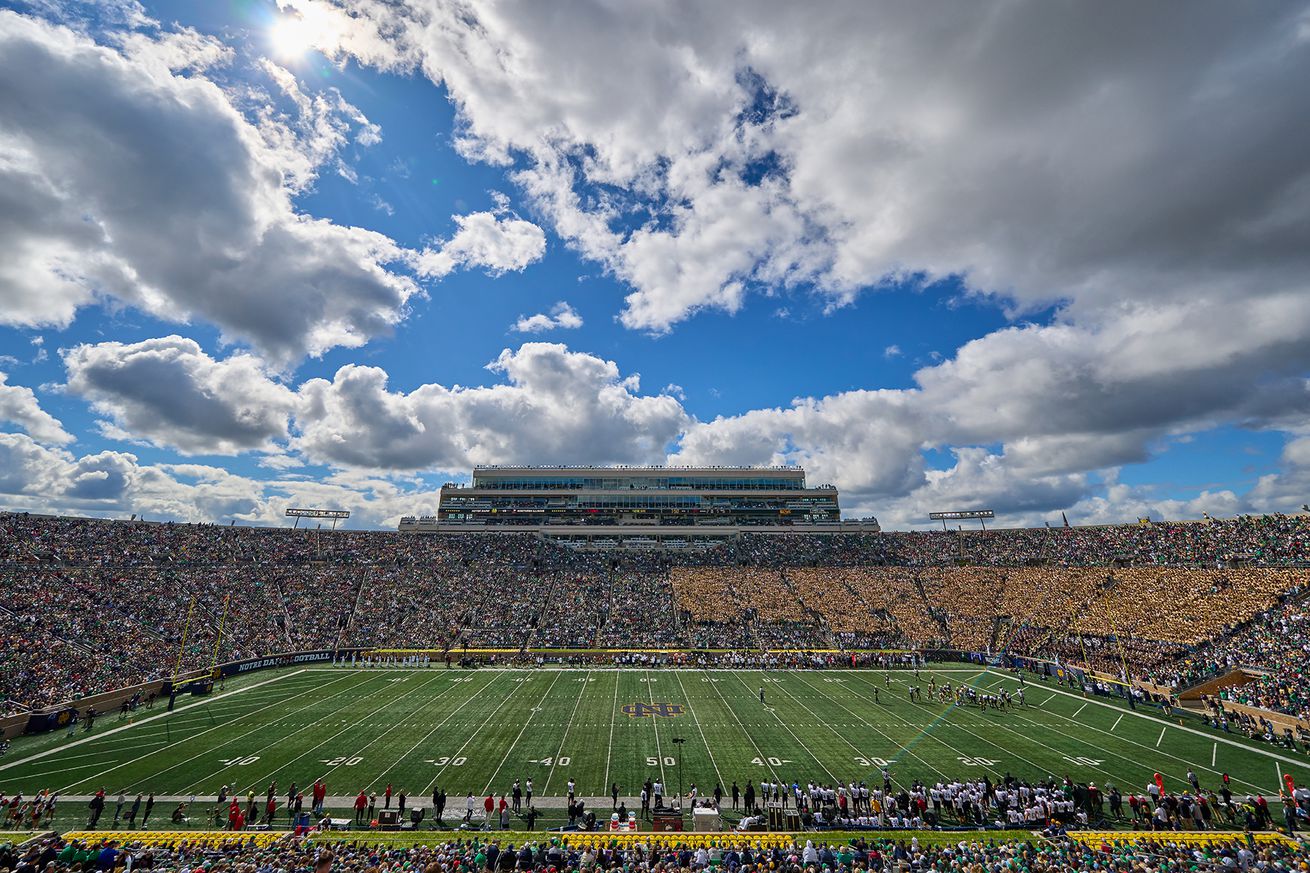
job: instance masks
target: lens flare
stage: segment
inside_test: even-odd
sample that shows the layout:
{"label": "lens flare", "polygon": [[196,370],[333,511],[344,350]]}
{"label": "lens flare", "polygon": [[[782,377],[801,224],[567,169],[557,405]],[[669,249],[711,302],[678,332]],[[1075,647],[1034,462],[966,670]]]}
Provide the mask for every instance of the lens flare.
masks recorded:
{"label": "lens flare", "polygon": [[303,2],[291,7],[268,26],[267,39],[272,53],[281,60],[294,61],[315,50],[328,54],[332,53],[340,46],[343,29],[349,25],[336,10]]}

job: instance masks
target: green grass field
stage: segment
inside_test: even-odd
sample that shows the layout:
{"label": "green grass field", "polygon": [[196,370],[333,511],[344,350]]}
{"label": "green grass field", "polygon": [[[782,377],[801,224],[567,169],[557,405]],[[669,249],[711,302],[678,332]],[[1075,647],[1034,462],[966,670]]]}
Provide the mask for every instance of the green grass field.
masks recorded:
{"label": "green grass field", "polygon": [[[224,690],[206,699],[180,698],[177,712],[142,711],[126,722],[111,714],[96,721],[95,732],[20,738],[0,764],[0,788],[8,793],[52,788],[69,797],[123,789],[210,801],[225,782],[237,793],[295,782],[304,787],[323,776],[333,797],[384,789],[388,782],[426,806],[435,785],[448,791],[450,812],[462,813],[464,793],[507,792],[514,779],[532,779],[538,799],[562,796],[571,777],[583,797],[607,797],[611,781],[631,798],[645,778],[662,778],[670,794],[695,782],[701,792],[762,779],[880,782],[884,761],[898,784],[1009,773],[1031,779],[1056,775],[1140,792],[1158,769],[1170,790],[1181,790],[1189,767],[1199,774],[1203,787],[1218,788],[1220,772],[1230,773],[1234,791],[1276,794],[1281,772],[1310,781],[1310,761],[1304,754],[1209,730],[1194,719],[1164,718],[1157,709],[1131,710],[1101,698],[1088,699],[1055,684],[1028,681],[1027,706],[1008,712],[907,701],[911,673],[896,671],[759,672],[722,670],[500,669],[357,670],[323,667],[261,673],[228,682]],[[991,689],[1018,687],[1009,673],[961,665],[923,671],[919,682],[926,690],[929,678]]]}

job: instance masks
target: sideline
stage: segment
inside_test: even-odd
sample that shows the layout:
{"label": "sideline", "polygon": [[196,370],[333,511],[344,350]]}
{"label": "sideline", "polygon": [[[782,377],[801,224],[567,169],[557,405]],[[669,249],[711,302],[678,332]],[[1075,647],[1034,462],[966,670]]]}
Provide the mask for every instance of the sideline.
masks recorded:
{"label": "sideline", "polygon": [[[1288,757],[1256,746],[1243,743],[1184,725],[1180,725],[1150,714],[1133,711],[1126,713],[1121,712],[1121,707],[1091,697],[1086,702],[1119,712],[1123,715],[1131,714],[1138,718],[1186,732],[1240,749],[1254,753],[1304,769],[1308,764],[1307,760]],[[1082,700],[1084,696],[1060,689],[1047,686],[1034,686],[1028,682],[1031,687],[1040,687],[1055,694]],[[999,677],[1010,678],[1006,673],[988,667],[987,672]]]}
{"label": "sideline", "polygon": [[169,711],[163,712],[67,743],[50,748],[18,760],[0,766],[1,771],[52,755],[61,753],[69,749],[119,733],[169,716],[187,712],[196,707],[209,704],[306,672],[306,667],[290,673],[283,674],[264,681],[240,688]]}

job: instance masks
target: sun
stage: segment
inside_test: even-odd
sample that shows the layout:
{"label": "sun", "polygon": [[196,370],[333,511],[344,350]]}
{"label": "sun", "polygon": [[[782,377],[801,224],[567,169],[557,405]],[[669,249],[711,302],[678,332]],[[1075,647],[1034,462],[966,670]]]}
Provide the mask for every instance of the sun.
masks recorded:
{"label": "sun", "polygon": [[296,15],[287,15],[280,18],[269,27],[268,39],[273,52],[277,57],[286,60],[292,60],[302,57],[313,47],[313,34],[311,26],[303,17]]}
{"label": "sun", "polygon": [[292,4],[268,26],[266,36],[273,55],[288,62],[301,58],[312,50],[330,54],[340,47],[344,34],[348,32],[349,22],[339,12],[328,7],[298,0]]}

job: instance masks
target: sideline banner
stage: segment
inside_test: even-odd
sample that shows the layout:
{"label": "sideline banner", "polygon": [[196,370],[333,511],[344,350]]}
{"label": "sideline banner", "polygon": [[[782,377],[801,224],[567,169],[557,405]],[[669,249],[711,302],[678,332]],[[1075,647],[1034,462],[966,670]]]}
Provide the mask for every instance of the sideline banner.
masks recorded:
{"label": "sideline banner", "polygon": [[243,674],[259,670],[309,663],[331,662],[335,656],[348,655],[357,650],[343,650],[323,649],[254,658],[219,665],[216,671],[219,677],[225,677]]}

